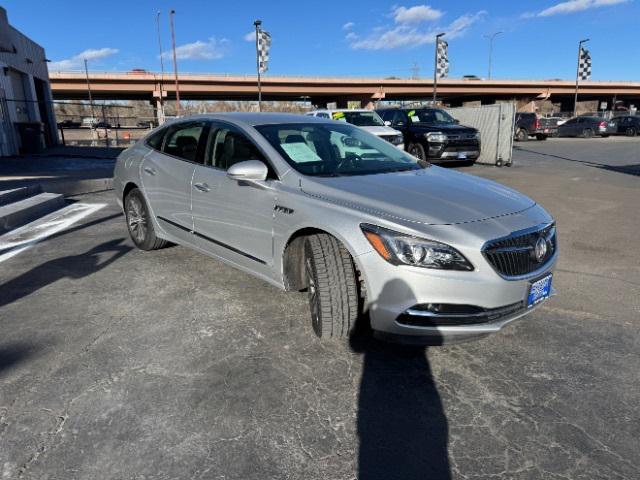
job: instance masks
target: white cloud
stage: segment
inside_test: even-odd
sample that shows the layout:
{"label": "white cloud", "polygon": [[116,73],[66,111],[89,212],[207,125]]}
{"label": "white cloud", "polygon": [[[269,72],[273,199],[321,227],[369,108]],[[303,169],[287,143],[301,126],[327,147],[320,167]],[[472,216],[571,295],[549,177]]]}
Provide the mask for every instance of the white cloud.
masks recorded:
{"label": "white cloud", "polygon": [[341,27],[345,30],[349,30],[352,29],[355,25],[355,23],[353,22],[347,22]]}
{"label": "white cloud", "polygon": [[447,40],[463,36],[472,25],[479,21],[486,15],[487,11],[480,11],[476,13],[463,15],[457,18],[448,25],[441,27],[434,26],[427,29],[422,29],[412,25],[402,24],[390,28],[374,29],[369,35],[362,37],[354,34],[345,36],[349,42],[352,49],[377,50],[387,50],[404,47],[411,48],[427,44],[434,43],[436,34],[442,32],[446,33]]}
{"label": "white cloud", "polygon": [[[229,42],[225,38],[219,41],[212,37],[209,40],[205,41],[200,40],[176,47],[176,57],[180,60],[213,60],[223,58],[225,53],[225,44]],[[168,58],[172,58],[172,51],[163,52],[164,57]]]}
{"label": "white cloud", "polygon": [[120,52],[118,49],[110,48],[93,49],[88,49],[68,59],[64,59],[59,61],[54,61],[49,64],[49,70],[55,71],[74,70],[84,68],[84,61],[85,59],[90,62],[95,61],[99,61],[102,59]]}
{"label": "white cloud", "polygon": [[248,42],[255,42],[256,37],[256,33],[255,30],[253,30],[243,36],[243,39]]}
{"label": "white cloud", "polygon": [[396,8],[393,12],[393,16],[396,23],[403,24],[415,24],[427,21],[432,21],[437,20],[442,17],[443,12],[426,5],[420,5],[407,8],[403,6]]}
{"label": "white cloud", "polygon": [[529,12],[521,15],[526,18],[537,17],[546,17],[561,14],[569,14],[583,11],[598,8],[629,2],[631,0],[568,0],[554,5],[538,12]]}

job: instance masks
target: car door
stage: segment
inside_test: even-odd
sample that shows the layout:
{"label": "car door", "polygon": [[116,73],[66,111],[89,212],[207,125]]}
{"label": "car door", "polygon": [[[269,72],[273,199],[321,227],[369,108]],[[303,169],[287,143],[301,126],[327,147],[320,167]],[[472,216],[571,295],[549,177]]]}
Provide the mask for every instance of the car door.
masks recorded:
{"label": "car door", "polygon": [[248,160],[260,160],[269,166],[268,160],[244,132],[235,126],[224,122],[211,122],[203,165],[196,165],[192,183],[192,213],[194,221],[194,230],[199,246],[204,250],[216,256],[224,258],[235,264],[267,275],[271,274],[273,263],[273,221],[276,194],[274,189],[269,187],[276,177],[274,171],[270,168],[269,179],[261,186],[231,179],[227,175],[227,169],[234,164]]}
{"label": "car door", "polygon": [[203,148],[201,142],[206,123],[202,121],[179,122],[167,127],[159,149],[155,149],[145,156],[141,166],[141,176],[144,193],[152,212],[162,229],[188,242],[191,242],[190,232],[193,226],[191,210],[191,182],[196,164],[202,153],[198,150]]}

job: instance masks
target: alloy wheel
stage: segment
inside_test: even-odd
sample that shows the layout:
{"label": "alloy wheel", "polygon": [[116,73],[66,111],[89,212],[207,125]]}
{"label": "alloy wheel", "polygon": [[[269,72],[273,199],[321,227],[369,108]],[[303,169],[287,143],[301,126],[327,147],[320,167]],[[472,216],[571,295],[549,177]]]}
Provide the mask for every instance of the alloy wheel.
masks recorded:
{"label": "alloy wheel", "polygon": [[144,242],[147,234],[147,218],[145,210],[140,199],[134,196],[129,199],[127,211],[127,220],[130,233],[133,239],[140,244]]}

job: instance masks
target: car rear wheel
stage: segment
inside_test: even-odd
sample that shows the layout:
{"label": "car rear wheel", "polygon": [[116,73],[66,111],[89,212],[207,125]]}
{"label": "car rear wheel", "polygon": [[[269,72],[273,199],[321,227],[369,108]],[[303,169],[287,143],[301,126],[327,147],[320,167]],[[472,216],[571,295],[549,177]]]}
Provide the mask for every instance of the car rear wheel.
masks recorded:
{"label": "car rear wheel", "polygon": [[637,130],[633,127],[629,127],[631,128],[627,128],[626,133],[626,135],[630,137],[635,137],[637,134]]}
{"label": "car rear wheel", "polygon": [[408,149],[408,153],[421,160],[427,160],[426,155],[424,148],[421,144],[417,143],[413,143],[409,145]]}
{"label": "car rear wheel", "polygon": [[353,330],[359,313],[359,302],[354,263],[348,251],[336,238],[326,234],[310,235],[305,242],[305,272],[308,283],[308,294],[311,313],[312,327],[316,335],[321,338],[341,338],[348,337]]}
{"label": "car rear wheel", "polygon": [[593,130],[587,128],[583,130],[582,135],[583,138],[592,138],[593,136]]}
{"label": "car rear wheel", "polygon": [[520,142],[527,141],[528,139],[528,132],[524,129],[521,128],[516,131],[515,138],[515,140]]}
{"label": "car rear wheel", "polygon": [[152,250],[161,248],[168,244],[166,240],[161,239],[156,236],[147,206],[143,196],[139,189],[135,188],[128,193],[125,199],[125,216],[129,233],[132,240],[137,247],[142,250]]}

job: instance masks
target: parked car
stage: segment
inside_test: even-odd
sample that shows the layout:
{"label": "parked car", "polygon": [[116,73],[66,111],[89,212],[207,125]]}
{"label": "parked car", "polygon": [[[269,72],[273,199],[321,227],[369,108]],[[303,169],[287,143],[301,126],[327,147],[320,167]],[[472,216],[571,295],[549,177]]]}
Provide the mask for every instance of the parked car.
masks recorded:
{"label": "parked car", "polygon": [[80,122],[75,122],[71,120],[63,120],[65,121],[58,122],[57,126],[59,127],[57,128],[78,128],[82,125],[81,124]]}
{"label": "parked car", "polygon": [[634,138],[640,131],[640,116],[619,116],[611,119],[607,125],[606,133],[613,135],[626,135]]}
{"label": "parked car", "polygon": [[555,133],[557,127],[542,121],[535,113],[520,112],[516,114],[515,120],[514,137],[515,141],[527,141],[532,136],[539,140],[546,140],[547,138]]}
{"label": "parked car", "polygon": [[100,122],[96,122],[93,126],[93,128],[98,129],[98,128],[103,129],[111,129],[112,127],[113,126],[109,123],[104,121],[98,121]]}
{"label": "parked car", "polygon": [[570,119],[558,127],[557,137],[577,137],[590,138],[596,135],[603,137],[607,137],[610,135],[607,131],[607,121],[601,117],[591,116],[578,116]]}
{"label": "parked car", "polygon": [[457,120],[442,109],[432,108],[389,108],[387,109],[376,110],[388,125],[399,130],[403,133],[405,141],[405,149],[412,155],[420,159],[439,162],[446,161],[469,161],[474,162],[479,157],[481,149],[480,134],[475,128],[459,125]]}
{"label": "parked car", "polygon": [[384,122],[376,112],[372,110],[360,109],[339,109],[323,109],[306,113],[306,115],[346,122],[357,126],[388,141],[402,150],[404,149],[404,143],[403,134],[399,131],[385,125]]}
{"label": "parked car", "polygon": [[156,122],[152,120],[143,120],[137,122],[137,127],[142,128],[153,128],[158,125],[156,123]]}
{"label": "parked car", "polygon": [[[171,242],[188,246],[258,277],[282,289],[308,292],[313,331],[320,337],[344,337],[350,335],[365,311],[377,336],[388,339],[432,343],[474,338],[496,332],[531,311],[552,295],[552,273],[558,254],[554,220],[543,208],[524,195],[489,180],[434,166],[402,151],[378,137],[352,125],[316,117],[274,113],[220,113],[181,119],[158,128],[118,156],[113,180],[117,202],[123,207],[127,228],[134,244],[142,250],[153,250]],[[367,156],[345,151],[345,145],[359,145]]]}

